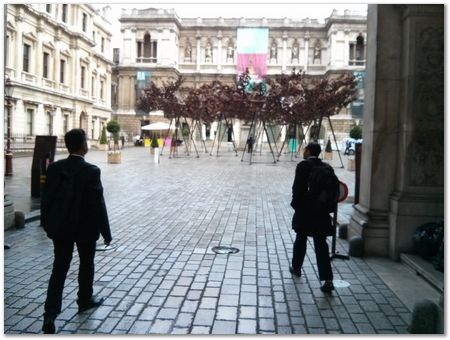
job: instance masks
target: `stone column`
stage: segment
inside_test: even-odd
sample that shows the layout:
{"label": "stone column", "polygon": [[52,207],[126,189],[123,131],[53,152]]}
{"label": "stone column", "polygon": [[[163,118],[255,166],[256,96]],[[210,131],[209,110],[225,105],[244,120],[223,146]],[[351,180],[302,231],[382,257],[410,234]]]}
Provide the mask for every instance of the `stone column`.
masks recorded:
{"label": "stone column", "polygon": [[132,65],[136,64],[137,52],[136,30],[136,28],[135,27],[134,27],[130,29],[130,43],[129,60]]}
{"label": "stone column", "polygon": [[363,237],[365,255],[389,256],[397,261],[401,252],[412,252],[412,235],[417,227],[424,223],[444,219],[444,160],[444,75],[444,5],[368,5],[368,43],[365,91],[365,102],[361,172],[360,202],[356,206],[349,225],[349,237],[356,235]]}
{"label": "stone column", "polygon": [[305,35],[304,39],[305,43],[305,52],[304,69],[306,73],[308,71],[309,57],[309,44],[310,36],[308,32]]}
{"label": "stone column", "polygon": [[21,79],[22,75],[23,67],[23,18],[24,20],[23,13],[23,9],[19,7],[19,12],[16,16],[16,50],[14,54],[15,60],[16,75],[16,79]]}
{"label": "stone column", "polygon": [[196,37],[196,71],[199,72],[200,72],[201,52],[201,45],[200,47],[201,41],[201,37],[198,32],[197,34]]}
{"label": "stone column", "polygon": [[344,66],[348,66],[349,64],[349,60],[350,44],[349,35],[350,31],[347,29],[345,29],[344,32],[344,54],[343,58],[344,62]]}
{"label": "stone column", "polygon": [[43,36],[44,24],[42,19],[40,19],[37,28],[37,32],[36,53],[36,65],[35,74],[37,78],[37,84],[38,86],[42,86],[43,82]]}
{"label": "stone column", "polygon": [[282,41],[283,46],[282,59],[282,73],[284,73],[286,71],[287,67],[286,68],[287,58],[287,42],[288,36],[286,31],[283,32]]}
{"label": "stone column", "polygon": [[55,89],[59,91],[60,85],[59,87],[60,81],[60,37],[57,33],[54,38],[55,40],[55,48],[53,62],[54,60],[53,75],[53,79],[55,83]]}
{"label": "stone column", "polygon": [[217,71],[220,73],[222,69],[222,32],[220,29],[217,36],[218,41],[218,45],[217,62]]}

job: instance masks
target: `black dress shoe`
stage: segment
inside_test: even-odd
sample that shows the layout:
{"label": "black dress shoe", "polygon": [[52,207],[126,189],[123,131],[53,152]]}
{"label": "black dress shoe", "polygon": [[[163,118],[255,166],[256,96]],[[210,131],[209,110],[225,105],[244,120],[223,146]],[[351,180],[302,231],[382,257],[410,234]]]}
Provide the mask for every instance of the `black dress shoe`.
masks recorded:
{"label": "black dress shoe", "polygon": [[55,317],[49,316],[44,315],[44,321],[43,325],[42,330],[44,333],[45,334],[55,334],[55,326],[54,321],[55,323]]}
{"label": "black dress shoe", "polygon": [[301,277],[301,270],[299,269],[297,270],[290,266],[289,268],[289,272],[295,276],[297,277]]}
{"label": "black dress shoe", "polygon": [[86,301],[82,301],[78,300],[77,303],[79,308],[78,309],[78,313],[80,313],[90,309],[93,308],[100,306],[104,301],[105,300],[103,297],[99,298],[93,298],[93,296],[90,300]]}
{"label": "black dress shoe", "polygon": [[320,288],[322,292],[329,293],[333,290],[335,289],[332,281],[326,281]]}

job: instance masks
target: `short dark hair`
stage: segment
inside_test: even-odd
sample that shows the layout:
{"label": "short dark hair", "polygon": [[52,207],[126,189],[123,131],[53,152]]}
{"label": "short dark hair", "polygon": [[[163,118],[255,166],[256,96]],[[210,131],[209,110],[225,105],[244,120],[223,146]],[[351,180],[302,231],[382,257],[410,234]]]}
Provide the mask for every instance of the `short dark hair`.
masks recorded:
{"label": "short dark hair", "polygon": [[82,129],[72,129],[65,134],[64,138],[65,144],[70,154],[81,150],[84,145],[86,142],[86,135],[84,130]]}
{"label": "short dark hair", "polygon": [[321,152],[321,148],[320,144],[319,144],[315,142],[309,142],[305,148],[305,149],[309,150],[310,154],[313,156],[318,157]]}

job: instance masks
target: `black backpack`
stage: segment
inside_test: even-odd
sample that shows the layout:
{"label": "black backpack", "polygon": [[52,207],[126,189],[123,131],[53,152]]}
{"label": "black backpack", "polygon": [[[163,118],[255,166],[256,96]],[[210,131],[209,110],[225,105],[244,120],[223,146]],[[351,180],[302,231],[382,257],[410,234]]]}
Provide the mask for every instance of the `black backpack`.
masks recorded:
{"label": "black backpack", "polygon": [[332,167],[324,162],[319,165],[313,165],[310,171],[308,183],[308,197],[311,204],[312,213],[330,213],[335,211],[339,195],[339,181]]}
{"label": "black backpack", "polygon": [[46,210],[40,215],[44,215],[44,219],[41,223],[49,238],[66,238],[72,236],[75,232],[80,221],[81,216],[81,212],[73,208],[80,207],[81,203],[76,201],[81,199],[78,192],[81,188],[77,187],[77,176],[86,166],[75,172],[71,172],[68,170],[61,171],[51,187],[45,187],[43,200],[41,209]]}

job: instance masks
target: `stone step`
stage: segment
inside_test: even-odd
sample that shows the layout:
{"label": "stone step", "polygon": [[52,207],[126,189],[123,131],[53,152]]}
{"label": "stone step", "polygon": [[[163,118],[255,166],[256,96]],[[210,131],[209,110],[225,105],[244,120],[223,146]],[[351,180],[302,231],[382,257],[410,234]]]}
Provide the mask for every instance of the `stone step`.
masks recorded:
{"label": "stone step", "polygon": [[444,273],[440,272],[436,270],[431,262],[427,261],[419,256],[418,255],[401,253],[400,257],[401,261],[407,265],[414,270],[417,274],[421,276],[433,286],[441,292],[444,293]]}

